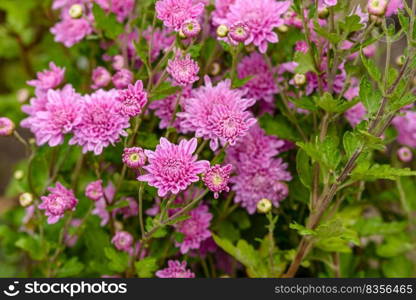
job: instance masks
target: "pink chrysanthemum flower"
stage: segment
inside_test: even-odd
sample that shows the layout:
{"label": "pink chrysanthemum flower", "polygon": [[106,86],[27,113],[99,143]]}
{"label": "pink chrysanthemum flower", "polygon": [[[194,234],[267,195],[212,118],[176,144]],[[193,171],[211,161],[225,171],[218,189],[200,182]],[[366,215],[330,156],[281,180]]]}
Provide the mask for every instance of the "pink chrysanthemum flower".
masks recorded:
{"label": "pink chrysanthemum flower", "polygon": [[309,49],[308,43],[305,41],[303,40],[299,40],[301,41],[296,42],[295,47],[295,51],[298,52],[307,53]]}
{"label": "pink chrysanthemum flower", "polygon": [[65,211],[74,211],[78,201],[75,197],[73,191],[64,187],[61,183],[57,182],[55,187],[49,187],[48,189],[50,193],[48,196],[41,196],[42,203],[39,205],[39,209],[45,210],[45,214],[48,218],[48,224],[53,224],[59,221],[64,215]]}
{"label": "pink chrysanthemum flower", "polygon": [[177,145],[170,143],[166,138],[161,138],[160,142],[155,151],[145,150],[145,153],[148,158],[149,164],[143,167],[149,173],[138,177],[138,181],[144,181],[158,189],[158,195],[163,198],[169,192],[176,194],[185,189],[194,182],[200,181],[199,180],[198,174],[203,173],[209,166],[209,162],[204,160],[197,161],[197,155],[193,155],[197,146],[197,139],[183,140]]}
{"label": "pink chrysanthemum flower", "polygon": [[123,163],[127,165],[130,168],[137,169],[145,165],[146,161],[146,156],[143,149],[139,147],[133,147],[131,148],[125,148],[123,152],[122,159]]}
{"label": "pink chrysanthemum flower", "polygon": [[211,82],[210,78],[206,75],[205,80],[205,85],[193,91],[192,96],[184,100],[183,107],[183,112],[177,114],[181,119],[181,129],[185,132],[195,132],[196,137],[202,137],[205,139],[210,139],[210,148],[215,151],[218,147],[220,142],[223,144],[228,143],[232,145],[241,137],[245,135],[247,131],[257,120],[246,109],[254,104],[255,100],[244,98],[245,92],[237,89],[231,89],[231,81],[228,79],[220,82],[214,87]]}
{"label": "pink chrysanthemum flower", "polygon": [[92,212],[93,215],[97,215],[101,220],[100,226],[104,226],[109,223],[110,217],[110,213],[107,209],[107,205],[112,203],[116,192],[115,187],[111,181],[103,190],[103,196],[94,203],[95,207]]}
{"label": "pink chrysanthemum flower", "polygon": [[167,71],[171,76],[174,80],[174,84],[183,87],[191,84],[199,79],[197,75],[199,71],[198,63],[191,59],[190,55],[188,54],[184,57],[178,53],[175,58],[168,61]]}
{"label": "pink chrysanthemum flower", "polygon": [[404,162],[409,162],[413,159],[413,155],[412,150],[405,146],[398,149],[397,154],[400,160]]}
{"label": "pink chrysanthemum flower", "polygon": [[152,26],[143,31],[143,36],[147,41],[147,42],[152,44],[151,51],[151,58],[152,62],[156,60],[162,52],[165,52],[172,45],[175,40],[175,36],[173,31],[169,29],[165,28],[162,29],[158,28],[152,29]]}
{"label": "pink chrysanthemum flower", "polygon": [[46,98],[45,110],[37,112],[32,119],[30,129],[35,135],[37,144],[40,145],[47,143],[52,147],[59,145],[63,143],[65,134],[72,132],[73,128],[81,122],[81,117],[79,113],[82,107],[83,103],[81,96],[72,88],[66,88],[61,91],[48,90]]}
{"label": "pink chrysanthemum flower", "polygon": [[94,69],[92,73],[92,81],[93,83],[91,87],[94,89],[98,89],[106,86],[110,83],[112,78],[110,73],[106,68],[102,67],[98,67]]}
{"label": "pink chrysanthemum flower", "polygon": [[288,181],[292,178],[289,172],[286,170],[288,165],[279,158],[271,161],[269,165],[266,165],[261,168],[257,168],[257,170],[239,170],[236,176],[231,178],[229,182],[234,183],[232,188],[236,193],[234,201],[241,204],[242,207],[246,208],[249,214],[253,214],[256,210],[257,204],[261,199],[266,198],[270,200],[276,208],[278,207],[280,201],[287,197],[288,193],[288,186],[281,181]]}
{"label": "pink chrysanthemum flower", "polygon": [[386,17],[389,17],[395,14],[397,14],[399,9],[403,9],[404,7],[403,0],[389,0],[389,2],[387,6],[386,13]]}
{"label": "pink chrysanthemum flower", "polygon": [[90,199],[96,201],[103,197],[104,193],[103,187],[102,184],[102,180],[99,180],[91,182],[86,186],[85,191],[85,195]]}
{"label": "pink chrysanthemum flower", "polygon": [[177,31],[179,31],[184,22],[190,19],[195,19],[199,17],[203,12],[204,8],[204,4],[200,2],[197,3],[193,0],[160,0],[156,2],[155,8],[158,18],[163,21],[163,24],[167,27],[172,28]]}
{"label": "pink chrysanthemum flower", "polygon": [[219,164],[209,168],[203,175],[203,180],[205,184],[214,194],[214,198],[217,199],[220,192],[224,191],[228,192],[229,190],[228,183],[232,169],[232,164],[228,164],[223,167],[222,168]]}
{"label": "pink chrysanthemum flower", "polygon": [[134,240],[132,235],[129,233],[125,231],[118,231],[114,236],[111,241],[114,246],[115,246],[117,250],[121,251],[128,252],[131,250]]}
{"label": "pink chrysanthemum flower", "polygon": [[259,0],[253,0],[249,1],[245,0],[236,0],[230,7],[226,17],[228,27],[238,22],[244,23],[248,28],[250,32],[249,38],[245,40],[245,44],[247,45],[251,43],[258,47],[261,53],[265,53],[269,43],[278,43],[278,35],[272,30],[284,24],[282,16],[288,9],[291,5],[291,1]]}
{"label": "pink chrysanthemum flower", "polygon": [[125,200],[126,201],[128,202],[128,206],[117,208],[113,210],[113,214],[116,215],[122,215],[124,220],[125,219],[130,218],[138,215],[138,211],[139,211],[137,202],[134,198],[130,197],[126,197]]}
{"label": "pink chrysanthemum flower", "polygon": [[181,31],[185,37],[190,38],[196,37],[200,32],[201,31],[201,27],[198,21],[194,19],[192,19],[184,22],[181,27]]}
{"label": "pink chrysanthemum flower", "polygon": [[81,41],[85,37],[93,32],[92,27],[89,21],[83,18],[78,19],[66,18],[61,21],[51,28],[51,33],[55,35],[55,41],[63,43],[68,48]]}
{"label": "pink chrysanthemum flower", "polygon": [[393,124],[398,132],[397,141],[401,144],[414,148],[416,148],[416,112],[412,111],[406,111],[402,116],[398,116],[393,119]]}
{"label": "pink chrysanthemum flower", "polygon": [[215,0],[215,9],[212,13],[213,26],[218,26],[227,23],[226,17],[229,11],[230,6],[236,1],[234,0]]}
{"label": "pink chrysanthemum flower", "polygon": [[109,145],[113,145],[119,140],[121,136],[127,136],[125,129],[130,126],[128,118],[124,117],[120,112],[121,106],[120,102],[116,100],[117,95],[117,91],[107,91],[99,90],[91,95],[85,96],[85,102],[82,111],[80,112],[81,120],[79,124],[73,129],[74,134],[73,138],[68,142],[71,145],[77,144],[83,147],[83,152],[92,151],[97,155],[101,154],[102,150]]}
{"label": "pink chrysanthemum flower", "polygon": [[117,99],[121,102],[121,113],[126,116],[131,117],[137,116],[141,113],[143,108],[146,104],[148,99],[147,98],[147,93],[143,89],[143,84],[141,80],[139,80],[133,85],[128,85],[127,89],[119,91]]}
{"label": "pink chrysanthemum flower", "polygon": [[50,89],[54,88],[61,84],[64,78],[65,70],[65,68],[61,68],[56,66],[53,62],[49,62],[49,70],[45,70],[37,73],[37,79],[28,81],[27,84],[36,88],[42,91],[46,91]]}
{"label": "pink chrysanthemum flower", "polygon": [[169,260],[168,263],[168,267],[164,269],[160,270],[156,272],[156,276],[160,278],[193,278],[196,276],[193,272],[186,268],[187,263],[184,260],[182,263],[176,260]]}
{"label": "pink chrysanthemum flower", "polygon": [[133,82],[133,74],[130,70],[126,69],[122,69],[118,71],[117,72],[117,73],[113,75],[112,79],[114,86],[118,89],[123,89],[129,87],[127,86]]}
{"label": "pink chrysanthemum flower", "polygon": [[117,17],[117,21],[119,22],[123,22],[129,15],[133,9],[134,8],[135,0],[95,0],[104,10],[109,12],[110,11],[116,15]]}
{"label": "pink chrysanthemum flower", "polygon": [[15,124],[8,118],[4,117],[0,117],[0,136],[10,136],[13,132],[15,128]]}
{"label": "pink chrysanthemum flower", "polygon": [[272,72],[264,59],[261,54],[255,52],[248,56],[244,57],[239,64],[237,68],[238,76],[241,79],[251,76],[254,76],[244,86],[247,90],[246,96],[258,100],[263,100],[267,102],[273,102],[273,96],[277,93],[278,89]]}
{"label": "pink chrysanthemum flower", "polygon": [[231,25],[228,35],[231,40],[237,43],[246,41],[250,35],[250,29],[245,24],[241,22],[234,23],[236,24]]}
{"label": "pink chrysanthemum flower", "polygon": [[189,214],[190,218],[183,221],[175,224],[176,231],[184,235],[182,242],[176,242],[176,246],[180,248],[182,254],[188,253],[187,252],[192,249],[198,249],[203,241],[211,237],[211,233],[209,229],[210,223],[213,217],[209,210],[207,205],[201,204],[200,206],[192,210]]}

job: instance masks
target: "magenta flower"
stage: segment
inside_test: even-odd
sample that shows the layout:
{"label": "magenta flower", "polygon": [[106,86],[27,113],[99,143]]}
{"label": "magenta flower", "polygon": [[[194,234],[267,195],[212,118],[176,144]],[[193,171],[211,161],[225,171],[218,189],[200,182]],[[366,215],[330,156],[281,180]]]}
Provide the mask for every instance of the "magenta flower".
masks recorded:
{"label": "magenta flower", "polygon": [[241,204],[242,207],[246,208],[249,214],[253,214],[256,210],[257,204],[261,199],[266,198],[270,200],[276,208],[279,206],[279,202],[288,196],[288,186],[281,181],[288,181],[292,178],[290,174],[287,170],[287,163],[283,163],[282,159],[274,159],[269,164],[255,170],[242,170],[240,167],[236,176],[231,178],[229,182],[234,183],[232,188],[236,193],[234,201]]}
{"label": "magenta flower", "polygon": [[129,252],[132,246],[134,241],[133,236],[129,233],[125,231],[118,231],[114,236],[111,241],[114,246],[115,246],[117,250],[127,252]]}
{"label": "magenta flower", "polygon": [[176,31],[179,31],[184,22],[189,20],[198,18],[203,12],[204,8],[204,4],[200,2],[195,3],[195,0],[160,0],[156,2],[155,8],[158,18],[163,21],[163,24],[167,27],[172,28]]}
{"label": "magenta flower", "polygon": [[222,168],[219,164],[209,168],[203,175],[203,180],[205,184],[214,194],[214,198],[217,199],[220,192],[224,191],[228,192],[229,190],[228,183],[230,175],[232,168],[232,164],[228,164],[223,167]]}
{"label": "magenta flower", "polygon": [[303,40],[299,40],[301,41],[296,42],[295,47],[295,51],[298,52],[307,53],[309,51],[309,47],[307,42]]}
{"label": "magenta flower", "polygon": [[112,79],[114,86],[118,89],[123,89],[129,87],[127,86],[133,82],[133,74],[130,70],[126,69],[120,69],[117,73],[113,75]]}
{"label": "magenta flower", "polygon": [[89,21],[83,18],[78,19],[66,18],[61,21],[51,28],[51,33],[55,35],[55,41],[63,43],[68,48],[81,41],[83,38],[92,33],[93,29]]}
{"label": "magenta flower", "polygon": [[185,37],[190,38],[196,37],[199,33],[201,31],[201,27],[198,21],[192,19],[184,22],[181,27],[181,31]]}
{"label": "magenta flower", "polygon": [[231,81],[227,79],[218,83],[217,86],[213,87],[210,79],[207,75],[204,80],[206,85],[194,90],[190,98],[184,100],[183,107],[183,112],[177,114],[181,121],[180,125],[184,132],[195,132],[196,137],[202,137],[205,139],[210,139],[210,148],[215,151],[218,147],[220,141],[223,144],[228,143],[232,145],[241,137],[245,135],[247,131],[256,121],[246,109],[253,105],[256,100],[243,98],[245,92],[231,89]]}
{"label": "magenta flower", "polygon": [[183,139],[178,145],[170,143],[166,138],[161,138],[160,142],[155,151],[145,150],[145,153],[148,158],[149,164],[143,167],[149,173],[138,177],[138,180],[147,182],[151,186],[158,188],[158,195],[162,197],[166,196],[169,191],[174,194],[178,194],[182,190],[186,190],[187,187],[194,182],[200,181],[198,175],[206,170],[209,166],[209,162],[204,160],[197,161],[197,155],[193,155],[197,146],[197,142],[196,137],[188,141]]}
{"label": "magenta flower", "polygon": [[35,135],[37,144],[40,145],[47,143],[52,147],[59,145],[63,143],[65,134],[72,132],[73,128],[81,122],[80,110],[82,109],[83,102],[81,96],[69,85],[61,91],[48,90],[46,98],[45,110],[39,111],[32,117],[30,129]]}
{"label": "magenta flower", "polygon": [[128,202],[128,206],[126,206],[114,209],[113,211],[113,215],[122,215],[124,220],[125,219],[130,218],[138,215],[138,205],[136,199],[135,199],[131,197],[127,197],[123,199]]}
{"label": "magenta flower", "polygon": [[177,54],[175,58],[168,61],[167,71],[171,76],[174,80],[174,84],[183,87],[191,84],[199,79],[197,75],[199,71],[199,67],[197,63],[193,60],[191,58],[189,54],[182,58],[180,54]]}
{"label": "magenta flower", "polygon": [[112,182],[108,182],[110,183],[103,189],[103,196],[94,203],[95,207],[92,212],[93,215],[97,215],[101,220],[100,226],[104,226],[109,223],[110,217],[110,213],[107,209],[107,204],[111,204],[113,201],[115,194],[115,188]]}
{"label": "magenta flower", "polygon": [[106,86],[110,83],[112,78],[111,75],[107,69],[103,67],[98,67],[94,69],[92,73],[92,81],[93,83],[91,87],[94,89],[98,89]]}
{"label": "magenta flower", "polygon": [[124,59],[122,55],[117,55],[113,57],[112,62],[112,66],[115,70],[119,70],[123,68],[124,64]]}
{"label": "magenta flower", "polygon": [[99,180],[91,182],[86,186],[85,192],[85,195],[90,199],[96,201],[103,197],[104,193],[103,187],[102,184],[102,180]]}
{"label": "magenta flower", "polygon": [[65,70],[65,68],[61,68],[56,66],[53,62],[49,62],[49,70],[45,70],[37,73],[37,79],[28,81],[27,84],[36,88],[42,91],[46,91],[50,89],[54,88],[61,84],[64,78]]}
{"label": "magenta flower", "polygon": [[8,136],[12,135],[15,128],[15,124],[8,118],[4,117],[0,117],[0,136]]}
{"label": "magenta flower", "polygon": [[241,22],[237,22],[236,24],[231,25],[228,36],[234,41],[238,43],[239,42],[243,42],[247,40],[250,35],[250,30],[248,26]]}
{"label": "magenta flower", "polygon": [[114,13],[117,17],[117,22],[122,22],[127,18],[134,8],[135,0],[95,0],[105,11]]}
{"label": "magenta flower", "polygon": [[236,1],[234,0],[215,0],[215,9],[212,13],[212,18],[213,24],[214,26],[218,26],[224,24],[228,23],[227,22],[226,18],[229,11],[230,6]]}
{"label": "magenta flower", "polygon": [[401,147],[397,152],[397,154],[400,160],[404,162],[409,162],[411,161],[413,157],[413,154],[410,148],[403,146],[405,147]]}
{"label": "magenta flower", "polygon": [[41,196],[42,203],[37,207],[40,209],[45,210],[45,214],[48,218],[48,224],[53,224],[59,221],[64,215],[65,211],[74,211],[78,201],[75,197],[73,191],[64,187],[61,183],[57,182],[55,187],[49,187],[48,189],[50,193],[48,196]]}
{"label": "magenta flower", "polygon": [[189,250],[193,249],[197,249],[201,246],[201,242],[211,237],[211,233],[209,229],[210,223],[213,217],[209,210],[207,205],[202,204],[188,213],[191,217],[183,221],[175,224],[176,231],[184,235],[182,242],[176,242],[176,246],[179,247],[182,254],[186,254]]}
{"label": "magenta flower", "polygon": [[290,8],[291,1],[258,0],[253,0],[249,1],[245,0],[237,0],[229,7],[229,11],[226,16],[227,25],[231,26],[236,23],[241,22],[245,24],[248,28],[250,33],[249,37],[245,41],[246,46],[251,43],[258,47],[261,53],[265,53],[269,43],[274,43],[278,42],[278,35],[272,30],[284,24],[284,20],[281,16]]}
{"label": "magenta flower", "polygon": [[399,9],[403,9],[404,7],[403,0],[390,0],[387,6],[386,11],[386,17],[389,17],[395,14],[397,14]]}
{"label": "magenta flower", "polygon": [[152,44],[151,54],[151,58],[152,62],[156,60],[162,52],[166,51],[172,45],[175,40],[175,36],[172,30],[165,28],[162,29],[149,27],[143,32],[143,36],[149,44]]}
{"label": "magenta flower", "polygon": [[117,99],[121,102],[121,112],[124,116],[129,117],[133,117],[139,115],[142,111],[143,108],[146,104],[148,100],[147,97],[147,93],[143,89],[143,84],[141,80],[139,80],[133,85],[129,84],[127,89],[119,91]]}
{"label": "magenta flower", "polygon": [[267,102],[273,102],[274,96],[278,91],[274,76],[270,68],[264,59],[261,54],[255,52],[248,56],[244,57],[239,64],[237,68],[238,76],[241,79],[251,76],[254,76],[244,86],[247,90],[246,96],[258,100],[263,100]]}
{"label": "magenta flower", "polygon": [[416,112],[412,111],[406,111],[403,115],[395,117],[392,122],[398,132],[397,140],[400,144],[408,146],[416,149]]}
{"label": "magenta flower", "polygon": [[146,156],[142,148],[138,147],[134,147],[130,148],[125,148],[123,152],[122,159],[123,163],[127,165],[128,167],[133,169],[137,169],[145,165],[146,161]]}
{"label": "magenta flower", "polygon": [[186,264],[187,264],[184,260],[182,263],[176,260],[169,260],[168,263],[168,267],[164,269],[160,270],[156,272],[156,276],[160,278],[194,278],[195,274],[191,271],[188,269],[186,269]]}
{"label": "magenta flower", "polygon": [[121,136],[127,136],[125,129],[130,126],[128,118],[124,117],[120,112],[121,108],[120,102],[116,100],[117,95],[117,91],[107,91],[99,90],[91,95],[85,96],[85,102],[82,111],[79,112],[81,119],[80,123],[74,127],[73,131],[74,135],[69,142],[70,145],[78,144],[83,148],[83,152],[92,151],[97,155],[101,154],[104,148],[110,145],[114,145],[119,140]]}

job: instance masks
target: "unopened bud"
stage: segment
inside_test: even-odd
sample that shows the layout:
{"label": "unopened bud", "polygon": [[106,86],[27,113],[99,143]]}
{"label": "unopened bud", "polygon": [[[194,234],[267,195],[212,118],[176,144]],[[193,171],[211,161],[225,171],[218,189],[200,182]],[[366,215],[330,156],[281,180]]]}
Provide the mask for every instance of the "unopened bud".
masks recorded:
{"label": "unopened bud", "polygon": [[367,9],[368,9],[369,14],[377,16],[382,16],[385,14],[387,7],[388,2],[385,0],[369,0],[368,3]]}
{"label": "unopened bud", "polygon": [[83,9],[82,5],[78,4],[75,4],[71,6],[69,10],[69,15],[72,17],[70,18],[76,19],[80,18],[83,14]]}
{"label": "unopened bud", "polygon": [[411,150],[407,147],[401,147],[397,152],[397,154],[400,160],[404,162],[410,162],[412,159],[413,158],[413,154]]}
{"label": "unopened bud", "polygon": [[15,128],[15,124],[8,118],[4,117],[0,117],[0,136],[9,136],[13,134]]}
{"label": "unopened bud", "polygon": [[299,74],[295,74],[294,79],[293,77],[294,81],[294,82],[297,86],[301,86],[305,84],[306,82],[306,76],[304,74],[298,73]]}
{"label": "unopened bud", "polygon": [[244,24],[240,22],[231,26],[229,33],[230,38],[237,42],[244,42],[249,37],[250,33],[250,29]]}
{"label": "unopened bud", "polygon": [[228,35],[229,29],[226,25],[222,24],[223,25],[218,26],[216,32],[219,37],[226,37]]}
{"label": "unopened bud", "polygon": [[24,172],[21,170],[16,170],[13,175],[16,180],[21,180],[24,176]]}
{"label": "unopened bud", "polygon": [[26,193],[22,193],[19,197],[19,202],[22,207],[26,207],[30,206],[33,202],[33,195],[31,193],[25,192]]}
{"label": "unopened bud", "polygon": [[395,61],[398,66],[403,66],[405,62],[406,57],[403,55],[401,55],[397,57]]}
{"label": "unopened bud", "polygon": [[287,25],[282,25],[278,27],[277,26],[277,30],[282,33],[284,33],[288,32],[289,28]]}
{"label": "unopened bud", "polygon": [[272,203],[269,199],[265,198],[262,198],[257,204],[257,211],[260,213],[267,213],[271,211],[272,207]]}
{"label": "unopened bud", "polygon": [[329,12],[328,8],[325,7],[319,10],[318,11],[318,17],[321,19],[325,19],[329,16]]}
{"label": "unopened bud", "polygon": [[181,33],[187,38],[192,38],[198,36],[201,30],[201,27],[198,21],[191,19],[192,20],[185,21],[182,26],[180,31],[180,35],[182,38]]}
{"label": "unopened bud", "polygon": [[215,76],[217,76],[221,71],[221,65],[217,62],[213,62],[210,67],[210,75]]}

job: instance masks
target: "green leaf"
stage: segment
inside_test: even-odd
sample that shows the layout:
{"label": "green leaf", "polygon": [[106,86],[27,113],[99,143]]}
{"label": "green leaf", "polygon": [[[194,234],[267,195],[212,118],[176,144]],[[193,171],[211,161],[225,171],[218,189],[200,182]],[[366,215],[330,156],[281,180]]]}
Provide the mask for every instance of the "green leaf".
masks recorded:
{"label": "green leaf", "polygon": [[20,238],[15,242],[15,246],[25,251],[29,254],[32,259],[40,261],[46,258],[50,248],[49,243],[45,240],[41,240],[40,236],[24,236]]}
{"label": "green leaf", "polygon": [[135,43],[135,46],[136,52],[139,57],[143,63],[147,65],[148,61],[148,52],[149,54],[148,46],[147,42],[143,39],[142,38],[140,43]]}
{"label": "green leaf", "polygon": [[158,268],[157,262],[156,258],[151,257],[148,257],[144,258],[139,261],[135,262],[135,266],[136,272],[139,278],[148,278],[152,277],[154,273]]}
{"label": "green leaf", "polygon": [[180,89],[180,87],[174,86],[172,86],[170,82],[166,81],[165,81],[159,85],[156,89],[152,91],[150,97],[149,97],[151,101],[162,99],[163,99],[178,92]]}
{"label": "green leaf", "polygon": [[333,44],[338,44],[341,40],[342,42],[342,37],[335,33],[332,33],[327,30],[323,27],[321,27],[317,21],[314,21],[314,31],[319,35],[323,37],[329,41]]}
{"label": "green leaf", "polygon": [[355,180],[360,180],[373,181],[379,179],[384,179],[395,180],[401,176],[416,176],[416,171],[413,171],[408,168],[395,168],[389,165],[385,164],[383,165],[375,164],[369,168],[365,170],[359,170],[355,169],[351,174],[351,178]]}
{"label": "green leaf", "polygon": [[384,236],[386,235],[399,233],[404,231],[407,226],[407,223],[402,221],[384,222],[381,217],[377,216],[377,217],[368,218],[364,219],[365,218],[360,218],[354,226],[360,236],[382,235]]}
{"label": "green leaf", "polygon": [[298,108],[302,108],[307,110],[314,111],[318,110],[318,109],[315,104],[315,103],[312,99],[312,97],[304,96],[297,98],[290,98],[290,102],[294,103]]}
{"label": "green leaf", "polygon": [[129,206],[130,202],[126,199],[124,200],[119,201],[115,204],[107,207],[106,210],[111,212],[112,211],[119,208],[123,208]]}
{"label": "green leaf", "polygon": [[343,220],[336,218],[319,225],[316,229],[316,246],[321,249],[325,251],[332,252],[338,252],[347,253],[351,252],[350,242],[351,243],[359,246],[359,239],[356,231],[350,228],[345,227]]}
{"label": "green leaf", "polygon": [[305,73],[311,71],[316,71],[315,68],[312,56],[311,55],[311,50],[306,53],[300,52],[296,52],[294,56],[294,61],[299,64],[298,65],[295,70],[296,73]]}
{"label": "green leaf", "polygon": [[363,64],[371,78],[377,82],[380,83],[381,79],[381,73],[376,64],[373,60],[369,59],[368,60],[362,52],[361,53],[361,59],[363,63]]}
{"label": "green leaf", "polygon": [[408,278],[412,277],[413,273],[412,267],[413,265],[412,261],[411,261],[404,256],[403,255],[401,256],[397,256],[383,262],[382,264],[382,268],[384,275],[388,278]]}
{"label": "green leaf", "polygon": [[381,245],[377,247],[376,252],[378,256],[385,257],[392,257],[400,255],[402,255],[407,252],[413,249],[414,249],[415,246],[410,243],[409,236],[404,233],[400,234],[398,234],[387,236],[384,241]]}
{"label": "green leaf", "polygon": [[229,221],[225,220],[219,223],[218,233],[221,237],[226,239],[230,241],[231,242],[235,242],[239,240],[240,238],[240,232],[234,225],[234,224]]}
{"label": "green leaf", "polygon": [[306,228],[306,227],[297,223],[291,223],[288,227],[297,231],[299,235],[305,236],[306,235],[316,235],[316,232],[314,230]]}
{"label": "green leaf", "polygon": [[402,97],[397,97],[399,98],[392,97],[388,103],[388,105],[389,111],[394,112],[402,108],[407,105],[414,103],[416,100],[416,96],[412,93],[410,94],[408,94]]}
{"label": "green leaf", "polygon": [[361,145],[361,140],[354,132],[348,131],[344,133],[343,139],[343,143],[344,149],[348,158],[350,158],[357,148]]}
{"label": "green leaf", "polygon": [[188,49],[188,53],[190,54],[193,59],[197,59],[200,55],[200,54],[202,47],[202,43],[198,44],[196,44],[192,46]]}
{"label": "green leaf", "polygon": [[232,88],[236,89],[241,87],[243,86],[253,78],[255,76],[248,76],[244,78],[240,78],[242,79],[236,77],[233,81],[232,84]]}
{"label": "green leaf", "polygon": [[72,277],[79,275],[83,271],[84,267],[84,265],[80,262],[79,261],[77,257],[74,257],[69,260],[67,260],[64,264],[58,271],[56,276],[59,278]]}
{"label": "green leaf", "polygon": [[123,272],[128,268],[129,264],[129,257],[128,253],[124,252],[118,251],[111,247],[107,247],[103,249],[106,256],[109,260],[108,266],[114,271],[119,273]]}
{"label": "green leaf", "polygon": [[[157,231],[153,233],[152,237],[155,238],[161,238],[166,236],[167,232],[167,231],[165,227],[162,227],[157,230]],[[145,224],[146,230],[147,232],[152,230],[153,227],[157,225],[152,222],[154,222],[152,218],[150,217],[149,216],[146,220],[146,226]]]}
{"label": "green leaf", "polygon": [[94,4],[92,9],[96,26],[97,28],[102,30],[105,36],[110,39],[116,39],[119,35],[123,33],[124,31],[123,25],[117,21],[116,16],[116,15],[111,13],[107,14],[99,5],[95,4]]}
{"label": "green leaf", "polygon": [[287,139],[293,141],[300,141],[301,137],[293,126],[288,122],[284,116],[280,115],[274,116],[274,117],[269,114],[264,114],[259,120],[260,125],[266,132],[268,134],[277,136],[282,139]]}
{"label": "green leaf", "polygon": [[360,86],[359,97],[362,102],[366,108],[368,112],[369,116],[373,114],[377,111],[380,104],[381,99],[381,95],[379,91],[374,89],[373,88],[370,82],[366,76],[364,76],[361,81]]}
{"label": "green leaf", "polygon": [[352,32],[360,30],[364,25],[360,23],[360,17],[357,15],[353,14],[345,17],[345,22],[342,22],[342,20],[339,24],[340,27],[344,32],[347,35]]}
{"label": "green leaf", "polygon": [[296,169],[299,176],[300,180],[304,186],[310,189],[312,184],[312,168],[309,157],[305,151],[301,149],[299,149],[297,153],[296,160]]}

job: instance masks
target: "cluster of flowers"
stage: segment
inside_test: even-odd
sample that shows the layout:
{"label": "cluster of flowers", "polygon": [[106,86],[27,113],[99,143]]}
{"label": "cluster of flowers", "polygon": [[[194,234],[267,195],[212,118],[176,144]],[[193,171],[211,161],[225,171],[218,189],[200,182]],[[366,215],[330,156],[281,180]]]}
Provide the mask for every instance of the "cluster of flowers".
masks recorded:
{"label": "cluster of flowers", "polygon": [[[27,82],[35,88],[35,96],[22,110],[29,116],[20,123],[32,131],[39,146],[46,144],[52,147],[62,144],[70,134],[68,144],[81,146],[83,151],[101,155],[104,149],[121,141],[127,134],[131,118],[152,112],[160,119],[159,128],[175,127],[177,132],[191,137],[180,139],[177,145],[162,137],[154,150],[126,147],[120,160],[128,167],[136,171],[138,180],[156,188],[158,196],[155,206],[146,213],[153,216],[159,213],[160,199],[176,195],[175,204],[185,205],[203,193],[192,185],[201,180],[216,199],[223,193],[235,193],[234,201],[253,214],[265,198],[276,208],[289,194],[287,182],[292,179],[288,166],[278,155],[294,147],[290,142],[267,135],[257,123],[256,115],[274,111],[274,99],[276,94],[289,87],[296,87],[296,93],[288,92],[292,98],[313,94],[318,88],[352,101],[359,93],[359,79],[348,77],[345,68],[346,61],[339,62],[334,81],[328,80],[328,42],[316,33],[313,22],[303,24],[303,19],[290,9],[291,1],[259,0],[217,0],[206,29],[202,28],[207,2],[202,0],[158,0],[155,6],[156,16],[164,25],[163,29],[147,28],[140,36],[135,30],[121,35],[120,40],[126,47],[127,52],[113,57],[103,56],[104,61],[111,61],[115,74],[111,74],[105,67],[99,66],[92,73],[91,94],[81,95],[69,83],[63,86],[65,70],[51,63],[49,69],[37,74],[37,79]],[[232,80],[216,77],[220,72],[199,79],[200,66],[189,54],[173,47],[176,33],[186,41],[197,36],[203,30],[232,45],[243,44],[259,48],[241,60],[236,67],[236,76],[241,80],[251,77],[242,87],[232,88]],[[131,17],[135,0],[54,0],[53,9],[60,10],[60,20],[51,30],[56,40],[69,48],[94,32],[93,2],[104,10],[115,14],[121,24]],[[134,81],[134,74],[129,68],[140,68],[143,64],[135,53],[134,43],[143,37],[151,46],[150,60],[155,62],[161,53],[171,51],[175,54],[167,63],[166,71],[173,86],[180,86],[180,91],[163,99],[148,103],[148,97],[141,80]],[[295,52],[307,54],[312,42],[323,52],[320,69],[300,74],[296,72],[298,64],[292,60],[273,67],[265,54],[270,43],[279,42],[275,29],[286,32],[289,27],[309,32],[310,41],[300,40],[296,43]],[[176,244],[182,254],[204,247],[211,237],[210,225],[213,216],[209,211],[209,203],[203,203],[189,212],[189,218],[174,225],[175,230],[184,237]],[[135,199],[127,198],[129,205],[109,212],[107,208],[114,201],[116,189],[110,181],[105,188],[101,179],[88,183],[84,195],[95,203],[94,214],[100,217],[102,226],[108,224],[111,218],[121,214],[125,218],[137,216],[138,208]],[[67,211],[74,211],[78,202],[73,191],[58,183],[49,189],[50,195],[42,197],[39,209],[44,210],[50,224],[58,222]],[[416,113],[409,107],[393,122],[399,133],[398,142],[412,148],[416,147]],[[395,14],[403,5],[401,1],[369,0],[367,13],[358,8],[355,13],[366,27],[370,18]],[[137,255],[140,248],[130,232],[119,230],[111,240],[118,250]],[[225,148],[225,164],[212,164],[206,160],[197,160],[198,139],[207,143],[215,154]],[[194,273],[186,269],[186,262],[168,261],[168,268],[156,272],[157,277],[195,277]],[[360,102],[347,111],[345,117],[354,127],[366,117],[366,109]],[[0,135],[11,135],[15,126],[8,118],[0,118]],[[318,0],[320,15],[336,4],[338,0]],[[409,161],[412,152],[406,147],[398,151],[402,160]],[[364,55],[374,55],[374,45],[364,49]],[[347,40],[341,47],[347,52],[354,44]],[[359,53],[351,53],[349,60],[355,60]],[[170,209],[167,214],[172,217],[178,209]],[[320,17],[319,26],[325,26],[327,21]],[[296,109],[297,113],[308,114],[305,109]],[[155,74],[156,80],[164,77],[160,74]],[[201,86],[192,87],[200,79]],[[68,239],[68,244],[74,244],[74,239]],[[111,84],[113,88],[103,90]]]}

